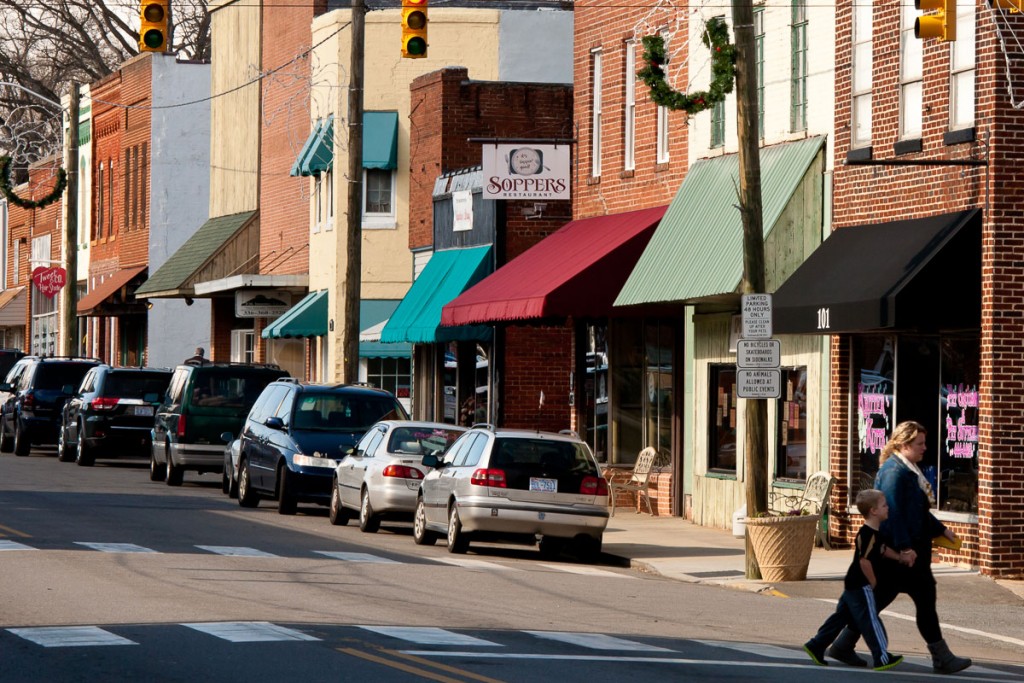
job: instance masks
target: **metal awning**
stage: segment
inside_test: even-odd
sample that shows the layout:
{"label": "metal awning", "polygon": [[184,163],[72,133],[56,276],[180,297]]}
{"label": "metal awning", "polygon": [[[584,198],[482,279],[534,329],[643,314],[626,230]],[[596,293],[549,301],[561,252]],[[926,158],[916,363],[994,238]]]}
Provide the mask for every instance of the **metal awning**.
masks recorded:
{"label": "metal awning", "polygon": [[328,290],[321,290],[310,293],[263,330],[261,336],[265,338],[306,338],[326,335],[328,330]]}
{"label": "metal awning", "polygon": [[[77,316],[113,316],[120,315],[124,311],[116,308],[105,311],[103,305],[120,293],[122,288],[129,284],[135,278],[147,270],[147,266],[143,265],[120,270],[107,277],[104,281],[87,293],[77,304]],[[114,305],[127,303],[127,293],[116,301],[109,301]]]}

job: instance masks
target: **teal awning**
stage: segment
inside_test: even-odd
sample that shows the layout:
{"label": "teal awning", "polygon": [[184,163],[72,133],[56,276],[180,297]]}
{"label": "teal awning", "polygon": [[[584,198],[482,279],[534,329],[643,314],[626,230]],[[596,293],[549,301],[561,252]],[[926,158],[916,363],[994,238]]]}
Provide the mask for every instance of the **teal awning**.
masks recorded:
{"label": "teal awning", "polygon": [[491,246],[482,246],[463,249],[454,249],[435,252],[392,315],[381,333],[381,342],[431,343],[458,340],[490,340],[491,332],[489,327],[476,325],[451,327],[441,327],[442,308],[469,287],[477,283],[492,271]]}
{"label": "teal awning", "polygon": [[[379,326],[382,328],[399,304],[401,300],[361,300],[359,322],[360,331],[359,354],[360,358],[382,358],[411,357],[412,353],[412,346],[407,343],[383,343],[379,341],[380,331],[375,335],[370,331]],[[376,336],[373,340],[364,340],[363,336]]]}
{"label": "teal awning", "polygon": [[363,116],[363,157],[362,164],[363,168],[391,170],[397,168],[397,148],[398,116],[397,112],[388,112],[366,111]]}
{"label": "teal awning", "polygon": [[[615,307],[651,303],[689,301],[736,292],[743,275],[742,219],[737,207],[738,159],[736,153],[716,158],[698,160],[692,164],[675,197],[615,301]],[[802,141],[775,145],[759,150],[762,175],[763,228],[765,237],[772,231],[825,142],[825,137],[814,137]]]}
{"label": "teal awning", "polygon": [[262,331],[262,338],[304,338],[327,335],[328,327],[328,290],[320,290],[309,294]]}
{"label": "teal awning", "polygon": [[333,115],[329,115],[326,121],[318,121],[300,151],[290,171],[290,176],[308,176],[323,172],[331,168],[333,161]]}

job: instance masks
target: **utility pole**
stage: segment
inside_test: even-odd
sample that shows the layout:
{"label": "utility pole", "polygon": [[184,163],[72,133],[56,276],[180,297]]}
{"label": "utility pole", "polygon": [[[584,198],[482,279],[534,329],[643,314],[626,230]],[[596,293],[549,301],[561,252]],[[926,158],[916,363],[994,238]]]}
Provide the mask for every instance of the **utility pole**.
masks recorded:
{"label": "utility pole", "polygon": [[64,330],[63,343],[61,353],[67,356],[77,355],[77,251],[78,247],[79,145],[79,113],[80,107],[79,84],[72,80],[70,88],[68,139],[65,146],[67,153],[65,163],[67,179],[64,207],[64,222],[63,251],[65,258],[66,282],[62,293],[63,315],[62,326]]}
{"label": "utility pole", "polygon": [[348,167],[347,174],[348,188],[346,246],[347,254],[344,281],[340,290],[344,294],[341,349],[343,358],[341,380],[346,383],[358,381],[359,358],[358,353],[361,286],[361,252],[362,172],[364,49],[365,19],[365,0],[352,0],[351,18],[352,38],[350,53],[350,81],[348,97]]}
{"label": "utility pole", "polygon": [[[742,294],[763,293],[766,288],[764,258],[761,174],[759,155],[759,132],[753,8],[751,0],[733,0],[733,28],[737,52],[736,69],[738,153],[739,171],[739,198],[743,229],[744,275],[741,287]],[[745,424],[745,452],[746,504],[748,517],[767,511],[767,399],[746,399]],[[748,529],[746,536],[745,568],[746,579],[761,579],[760,569],[753,552]]]}

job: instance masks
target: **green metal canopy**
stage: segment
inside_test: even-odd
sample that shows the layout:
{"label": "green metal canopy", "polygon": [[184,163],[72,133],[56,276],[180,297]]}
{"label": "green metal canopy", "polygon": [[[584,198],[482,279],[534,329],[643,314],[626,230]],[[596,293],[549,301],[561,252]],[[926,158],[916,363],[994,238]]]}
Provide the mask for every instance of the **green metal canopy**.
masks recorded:
{"label": "green metal canopy", "polygon": [[324,121],[318,121],[304,144],[297,157],[290,172],[290,176],[308,176],[317,174],[330,169],[333,163],[333,114]]}
{"label": "green metal canopy", "polygon": [[381,342],[431,343],[460,340],[488,340],[491,335],[490,327],[477,325],[448,327],[441,327],[442,307],[492,271],[491,250],[489,246],[436,251],[381,331]]}
{"label": "green metal canopy", "polygon": [[309,294],[262,331],[262,338],[302,338],[326,335],[328,330],[328,290],[318,290]]}
{"label": "green metal canopy", "polygon": [[[383,343],[379,341],[380,331],[373,335],[371,331],[378,327],[382,329],[399,304],[401,300],[371,300],[363,299],[360,303],[360,329],[359,354],[360,358],[391,358],[412,357],[412,345],[407,343]],[[371,340],[362,338],[369,335],[376,338]]]}
{"label": "green metal canopy", "polygon": [[[699,160],[692,165],[673,201],[615,301],[615,307],[650,303],[688,301],[736,292],[743,275],[742,219],[737,208],[738,156],[734,154],[715,158]],[[801,141],[776,145],[759,150],[762,173],[763,226],[765,237],[771,232],[825,141],[825,137],[814,137]]]}
{"label": "green metal canopy", "polygon": [[362,164],[363,168],[388,170],[397,168],[397,147],[398,113],[392,112],[366,111],[363,116],[363,155]]}

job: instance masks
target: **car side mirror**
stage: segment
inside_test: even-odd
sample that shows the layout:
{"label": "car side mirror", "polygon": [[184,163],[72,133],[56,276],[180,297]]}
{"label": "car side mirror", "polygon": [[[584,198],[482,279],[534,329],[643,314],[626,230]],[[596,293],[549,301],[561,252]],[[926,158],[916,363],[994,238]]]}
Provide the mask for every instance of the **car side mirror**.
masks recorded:
{"label": "car side mirror", "polygon": [[421,464],[425,467],[427,467],[435,469],[441,466],[441,462],[436,455],[426,455],[421,459]]}
{"label": "car side mirror", "polygon": [[221,440],[227,444],[229,444],[234,440],[234,436],[231,432],[225,431],[220,434]]}
{"label": "car side mirror", "polygon": [[284,423],[281,417],[274,416],[269,418],[265,421],[265,425],[269,428],[279,430],[284,430]]}
{"label": "car side mirror", "polygon": [[5,383],[0,383],[0,391],[7,392],[14,392],[14,388],[12,384],[4,382]]}

